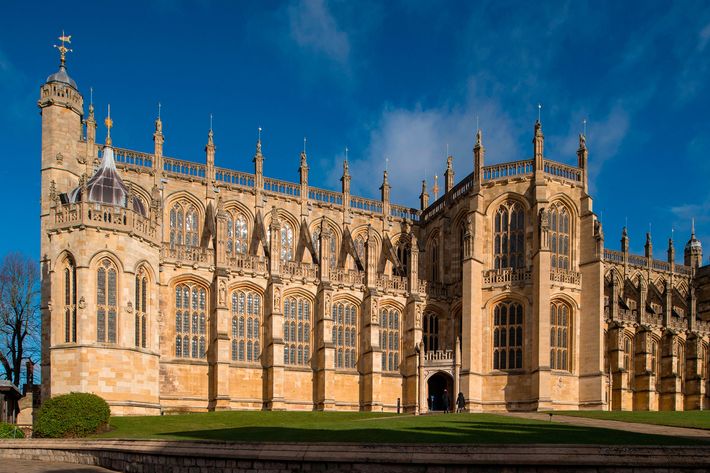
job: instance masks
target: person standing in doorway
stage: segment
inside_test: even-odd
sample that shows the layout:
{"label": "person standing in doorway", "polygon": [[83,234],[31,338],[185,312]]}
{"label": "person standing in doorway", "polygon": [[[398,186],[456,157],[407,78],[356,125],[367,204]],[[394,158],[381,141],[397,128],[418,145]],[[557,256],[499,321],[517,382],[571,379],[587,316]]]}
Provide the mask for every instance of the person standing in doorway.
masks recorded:
{"label": "person standing in doorway", "polygon": [[450,405],[448,390],[446,389],[445,388],[442,396],[443,398],[442,400],[445,413],[449,413],[449,409]]}

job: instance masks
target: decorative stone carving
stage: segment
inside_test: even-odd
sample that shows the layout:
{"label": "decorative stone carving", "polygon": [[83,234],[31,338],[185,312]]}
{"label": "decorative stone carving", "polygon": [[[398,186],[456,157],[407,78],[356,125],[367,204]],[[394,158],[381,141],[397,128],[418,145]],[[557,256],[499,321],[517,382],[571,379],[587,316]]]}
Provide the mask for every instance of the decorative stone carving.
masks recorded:
{"label": "decorative stone carving", "polygon": [[372,308],[371,317],[371,322],[373,323],[377,323],[378,319],[378,317],[377,302],[373,300],[371,303],[371,310]]}
{"label": "decorative stone carving", "polygon": [[218,301],[220,305],[224,305],[226,300],[226,284],[224,280],[221,280],[219,284],[219,296]]}
{"label": "decorative stone carving", "polygon": [[273,308],[274,310],[278,310],[280,308],[281,304],[280,305],[281,292],[279,288],[275,288],[274,291],[274,297]]}
{"label": "decorative stone carving", "polygon": [[63,158],[64,160],[63,154],[60,152],[56,154],[55,158],[58,164],[59,163],[63,163]]}
{"label": "decorative stone carving", "polygon": [[86,307],[86,302],[84,296],[82,296],[79,301],[78,305],[79,309],[85,309]]}
{"label": "decorative stone carving", "polygon": [[421,328],[422,315],[422,311],[421,306],[417,306],[416,308],[415,327],[416,328]]}
{"label": "decorative stone carving", "polygon": [[127,304],[126,308],[126,312],[130,314],[131,313],[133,312],[133,306],[132,302],[129,301]]}

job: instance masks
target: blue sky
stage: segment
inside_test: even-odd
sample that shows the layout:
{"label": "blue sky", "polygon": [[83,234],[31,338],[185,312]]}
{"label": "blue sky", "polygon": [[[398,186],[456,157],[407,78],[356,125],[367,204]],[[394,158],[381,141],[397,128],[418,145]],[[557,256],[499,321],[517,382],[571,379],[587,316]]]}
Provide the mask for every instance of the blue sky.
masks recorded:
{"label": "blue sky", "polygon": [[706,2],[596,2],[351,1],[234,2],[162,1],[39,2],[10,1],[3,6],[0,35],[0,148],[3,152],[1,195],[10,229],[0,240],[0,255],[15,249],[39,258],[39,215],[40,116],[36,104],[41,83],[58,68],[58,54],[52,47],[63,28],[73,38],[67,67],[87,101],[92,86],[100,124],[111,102],[115,145],[151,152],[153,124],[160,100],[168,156],[203,162],[210,112],[214,117],[217,165],[251,172],[257,128],[262,126],[266,175],[296,182],[299,153],[306,135],[312,185],[338,191],[345,146],[349,148],[353,193],[378,198],[385,155],[389,160],[393,201],[417,207],[421,180],[443,174],[447,143],[454,160],[457,181],[471,171],[476,118],[483,130],[487,164],[529,158],[533,128],[540,102],[547,157],[567,163],[576,164],[577,135],[586,119],[594,208],[603,215],[607,247],[617,249],[622,226],[628,216],[632,250],[642,253],[646,230],[652,225],[656,257],[663,257],[672,226],[675,230],[676,252],[681,257],[694,215],[698,237],[710,246],[710,51],[710,4]]}

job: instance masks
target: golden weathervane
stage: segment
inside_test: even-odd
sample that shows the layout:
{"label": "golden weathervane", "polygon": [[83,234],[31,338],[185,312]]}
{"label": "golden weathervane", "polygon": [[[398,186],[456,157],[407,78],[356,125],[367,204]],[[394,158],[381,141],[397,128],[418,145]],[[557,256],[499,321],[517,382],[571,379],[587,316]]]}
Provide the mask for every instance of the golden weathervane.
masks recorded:
{"label": "golden weathervane", "polygon": [[66,52],[73,52],[73,50],[66,47],[66,44],[71,44],[71,35],[65,35],[64,31],[63,29],[62,34],[58,39],[61,41],[61,45],[54,45],[54,47],[58,49],[60,53],[60,61],[61,67],[65,65]]}
{"label": "golden weathervane", "polygon": [[111,146],[112,142],[110,134],[110,131],[113,125],[113,122],[110,116],[110,103],[108,106],[108,115],[104,122],[107,129],[107,135],[105,145],[107,146]]}

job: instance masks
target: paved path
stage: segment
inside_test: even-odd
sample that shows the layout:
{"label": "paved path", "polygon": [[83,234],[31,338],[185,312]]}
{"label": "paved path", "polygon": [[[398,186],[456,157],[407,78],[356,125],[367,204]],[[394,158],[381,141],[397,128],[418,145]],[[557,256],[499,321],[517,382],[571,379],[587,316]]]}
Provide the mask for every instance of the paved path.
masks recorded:
{"label": "paved path", "polygon": [[0,473],[93,473],[115,473],[114,471],[95,466],[56,462],[47,462],[27,460],[11,459],[2,459],[0,462]]}
{"label": "paved path", "polygon": [[[554,414],[551,421],[562,423],[582,426],[620,430],[638,433],[698,439],[710,441],[710,430],[676,427],[648,424],[635,423],[570,416],[558,415]],[[546,413],[532,413],[502,413],[501,415],[537,420],[550,421],[550,415]]]}

